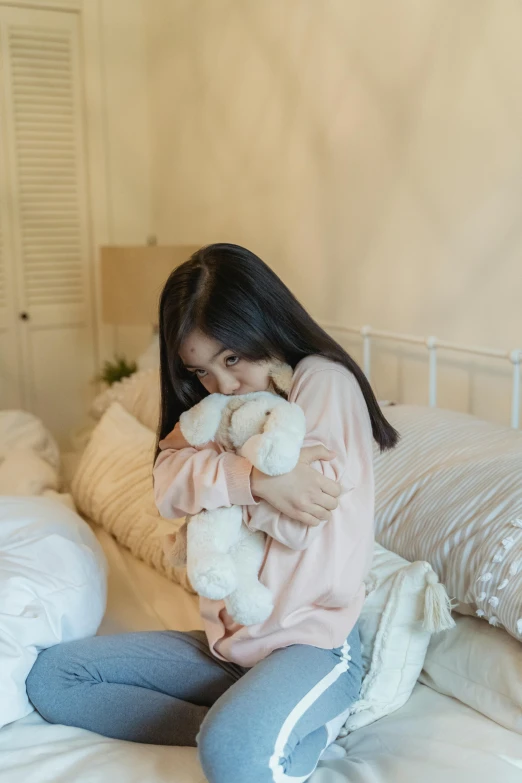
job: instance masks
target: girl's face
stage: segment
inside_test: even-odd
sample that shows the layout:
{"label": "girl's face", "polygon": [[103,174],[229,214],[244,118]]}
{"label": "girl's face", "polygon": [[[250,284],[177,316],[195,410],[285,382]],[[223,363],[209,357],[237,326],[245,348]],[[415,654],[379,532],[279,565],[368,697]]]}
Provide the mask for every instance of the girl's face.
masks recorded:
{"label": "girl's face", "polygon": [[199,330],[194,330],[184,341],[179,352],[180,357],[186,368],[198,378],[203,386],[210,394],[217,393],[228,395],[237,395],[267,390],[270,384],[269,363],[265,362],[256,363],[243,360],[212,338],[207,336]]}

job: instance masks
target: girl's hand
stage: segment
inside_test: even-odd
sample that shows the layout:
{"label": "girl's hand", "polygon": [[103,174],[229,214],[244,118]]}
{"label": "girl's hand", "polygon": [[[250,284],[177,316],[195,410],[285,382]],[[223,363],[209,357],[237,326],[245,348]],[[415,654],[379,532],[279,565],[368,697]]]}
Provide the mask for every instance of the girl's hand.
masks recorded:
{"label": "girl's hand", "polygon": [[307,525],[316,526],[322,521],[329,521],[332,511],[336,509],[341,491],[340,486],[311,467],[311,463],[318,461],[330,461],[336,456],[322,445],[302,448],[299,464],[290,473],[275,477],[268,476],[253,468],[251,476],[251,490],[253,495],[264,500],[287,517]]}

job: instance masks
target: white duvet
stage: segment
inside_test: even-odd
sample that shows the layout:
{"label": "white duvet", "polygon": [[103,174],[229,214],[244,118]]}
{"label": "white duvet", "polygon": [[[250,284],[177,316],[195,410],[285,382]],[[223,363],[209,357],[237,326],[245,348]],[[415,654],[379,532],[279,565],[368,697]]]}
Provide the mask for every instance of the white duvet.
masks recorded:
{"label": "white duvet", "polygon": [[73,640],[95,634],[104,614],[106,602],[106,561],[102,550],[90,528],[68,505],[68,498],[59,494],[60,482],[58,473],[59,455],[56,445],[41,423],[29,414],[9,411],[0,413],[0,728],[26,715],[33,710],[26,696],[25,681],[39,651],[63,641]]}
{"label": "white duvet", "polygon": [[63,641],[95,635],[105,611],[106,593],[105,559],[96,539],[86,523],[71,510],[48,498],[9,497],[0,497],[0,727],[21,717],[33,710],[26,696],[25,681],[39,651]]}

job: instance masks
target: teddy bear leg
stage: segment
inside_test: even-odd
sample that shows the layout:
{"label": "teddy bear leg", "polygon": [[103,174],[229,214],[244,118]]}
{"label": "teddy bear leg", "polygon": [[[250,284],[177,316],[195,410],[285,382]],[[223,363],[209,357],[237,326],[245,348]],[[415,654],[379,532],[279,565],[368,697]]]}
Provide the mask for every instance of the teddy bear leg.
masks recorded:
{"label": "teddy bear leg", "polygon": [[242,625],[252,625],[264,622],[271,614],[274,606],[272,593],[258,580],[258,575],[263,559],[266,539],[264,535],[258,532],[253,533],[243,526],[240,536],[240,540],[231,553],[236,566],[237,582],[237,588],[224,600],[228,612],[234,620]]}
{"label": "teddy bear leg", "polygon": [[253,581],[248,585],[243,585],[232,592],[225,600],[226,609],[230,616],[240,625],[249,626],[263,623],[271,614],[274,607],[272,594],[267,588],[258,581]]}
{"label": "teddy bear leg", "polygon": [[221,600],[235,590],[237,585],[236,566],[228,550],[237,542],[242,522],[242,508],[234,506],[230,508],[217,509],[213,511],[203,512],[191,518],[188,527],[187,554],[187,571],[191,584],[199,595],[214,600]]}

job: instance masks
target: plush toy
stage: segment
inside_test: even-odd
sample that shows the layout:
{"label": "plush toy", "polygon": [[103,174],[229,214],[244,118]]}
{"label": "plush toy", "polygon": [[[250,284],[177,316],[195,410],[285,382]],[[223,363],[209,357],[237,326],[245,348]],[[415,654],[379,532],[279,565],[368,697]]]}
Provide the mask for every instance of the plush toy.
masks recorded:
{"label": "plush toy", "polygon": [[[228,612],[234,620],[242,625],[253,625],[264,621],[273,611],[272,593],[257,580],[265,550],[265,535],[259,532],[251,532],[243,522],[243,509],[239,505],[202,512],[187,519],[184,525],[175,536],[170,536],[166,552],[172,565],[183,565],[186,561],[188,577],[195,591],[202,596],[216,600],[224,600]],[[291,471],[297,465],[305,433],[305,416],[299,406],[269,392],[259,392],[240,396],[210,395],[180,417],[180,426],[185,439],[196,448],[213,440],[228,451],[234,451],[249,460],[257,469],[268,475],[280,475]]]}

